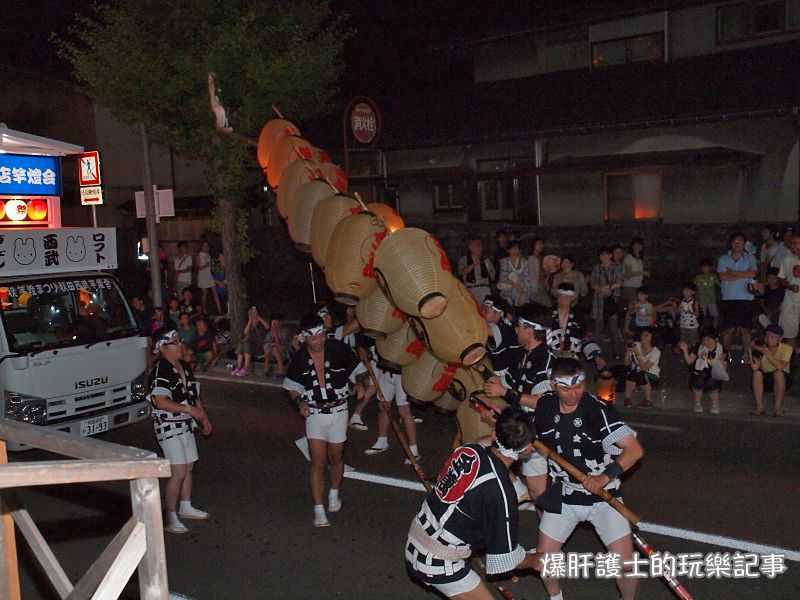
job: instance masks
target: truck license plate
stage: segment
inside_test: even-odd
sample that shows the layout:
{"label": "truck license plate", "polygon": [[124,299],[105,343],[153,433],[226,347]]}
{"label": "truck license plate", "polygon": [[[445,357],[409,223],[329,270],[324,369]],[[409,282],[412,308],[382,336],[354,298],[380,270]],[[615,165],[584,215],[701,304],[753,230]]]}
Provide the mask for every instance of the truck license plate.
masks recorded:
{"label": "truck license plate", "polygon": [[109,425],[108,416],[99,416],[93,418],[87,419],[80,422],[80,432],[81,436],[89,436],[109,430]]}

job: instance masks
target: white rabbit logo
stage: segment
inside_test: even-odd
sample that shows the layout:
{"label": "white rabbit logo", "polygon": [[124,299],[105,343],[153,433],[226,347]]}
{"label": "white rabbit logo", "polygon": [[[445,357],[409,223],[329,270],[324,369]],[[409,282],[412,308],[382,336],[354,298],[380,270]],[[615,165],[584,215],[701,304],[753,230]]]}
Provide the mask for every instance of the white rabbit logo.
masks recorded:
{"label": "white rabbit logo", "polygon": [[67,239],[66,252],[68,259],[73,262],[80,262],[85,258],[86,254],[85,242],[82,236],[69,236]]}
{"label": "white rabbit logo", "polygon": [[33,239],[29,237],[24,240],[20,238],[15,239],[14,248],[14,257],[17,263],[23,265],[29,265],[33,263],[36,257],[36,252]]}

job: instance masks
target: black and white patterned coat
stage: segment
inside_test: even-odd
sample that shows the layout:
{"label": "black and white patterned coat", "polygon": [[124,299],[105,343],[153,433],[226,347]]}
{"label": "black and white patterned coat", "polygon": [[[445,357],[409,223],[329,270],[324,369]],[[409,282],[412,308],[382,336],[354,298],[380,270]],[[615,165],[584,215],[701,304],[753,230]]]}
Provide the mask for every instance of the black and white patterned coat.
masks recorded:
{"label": "black and white patterned coat", "polygon": [[349,387],[351,383],[355,383],[356,376],[366,370],[365,366],[359,359],[351,347],[343,342],[335,339],[326,339],[324,350],[324,387],[320,385],[315,366],[307,348],[303,347],[292,356],[290,365],[283,386],[285,390],[298,392],[301,400],[306,402],[312,407],[330,404],[337,401],[346,400],[349,395]]}
{"label": "black and white patterned coat", "polygon": [[176,413],[157,408],[155,402],[155,396],[165,396],[174,402],[187,405],[196,405],[199,399],[200,385],[195,379],[191,365],[187,362],[181,361],[186,381],[185,386],[177,369],[167,359],[159,358],[152,367],[148,377],[149,400],[152,408],[151,413],[157,440],[161,442],[181,434],[194,432],[195,424],[191,416],[184,413]]}

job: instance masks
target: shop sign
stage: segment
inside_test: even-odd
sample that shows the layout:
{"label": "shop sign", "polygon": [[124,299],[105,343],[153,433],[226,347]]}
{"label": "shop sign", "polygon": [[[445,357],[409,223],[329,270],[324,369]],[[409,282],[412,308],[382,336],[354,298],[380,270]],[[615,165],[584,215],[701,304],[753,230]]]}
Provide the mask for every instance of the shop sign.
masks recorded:
{"label": "shop sign", "polygon": [[61,192],[61,181],[60,158],[50,156],[37,156],[6,154],[0,153],[0,195],[31,196],[59,196]]}

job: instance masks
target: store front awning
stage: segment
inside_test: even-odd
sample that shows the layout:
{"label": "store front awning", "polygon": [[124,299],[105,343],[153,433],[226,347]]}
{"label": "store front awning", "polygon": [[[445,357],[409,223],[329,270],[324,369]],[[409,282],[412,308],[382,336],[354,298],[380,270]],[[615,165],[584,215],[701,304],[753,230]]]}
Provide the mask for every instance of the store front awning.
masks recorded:
{"label": "store front awning", "polygon": [[81,146],[10,129],[4,123],[0,123],[0,153],[28,155],[63,156],[82,153],[85,149]]}

